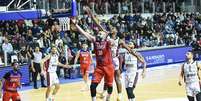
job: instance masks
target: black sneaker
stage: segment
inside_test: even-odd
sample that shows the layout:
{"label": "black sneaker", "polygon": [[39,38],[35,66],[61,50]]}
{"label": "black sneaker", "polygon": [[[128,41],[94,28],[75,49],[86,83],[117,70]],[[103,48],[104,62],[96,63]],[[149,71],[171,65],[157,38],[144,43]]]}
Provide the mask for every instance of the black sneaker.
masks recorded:
{"label": "black sneaker", "polygon": [[38,89],[38,87],[34,87],[34,89]]}
{"label": "black sneaker", "polygon": [[48,87],[45,85],[40,86],[43,88]]}

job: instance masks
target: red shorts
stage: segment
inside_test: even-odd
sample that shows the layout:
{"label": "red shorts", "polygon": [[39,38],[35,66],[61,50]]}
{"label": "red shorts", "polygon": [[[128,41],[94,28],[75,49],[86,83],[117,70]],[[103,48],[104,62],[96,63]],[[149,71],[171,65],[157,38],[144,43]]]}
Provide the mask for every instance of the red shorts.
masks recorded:
{"label": "red shorts", "polygon": [[86,75],[84,74],[89,73],[90,65],[86,66],[80,66],[80,70],[82,75]]}
{"label": "red shorts", "polygon": [[20,101],[21,99],[20,98],[20,94],[19,96],[18,92],[16,92],[4,91],[3,94],[3,101],[10,101],[11,98],[12,100],[13,101]]}
{"label": "red shorts", "polygon": [[92,77],[92,83],[100,83],[103,77],[104,77],[105,81],[105,84],[108,86],[113,86],[114,72],[114,68],[112,63],[111,65],[103,66],[96,66],[95,70]]}

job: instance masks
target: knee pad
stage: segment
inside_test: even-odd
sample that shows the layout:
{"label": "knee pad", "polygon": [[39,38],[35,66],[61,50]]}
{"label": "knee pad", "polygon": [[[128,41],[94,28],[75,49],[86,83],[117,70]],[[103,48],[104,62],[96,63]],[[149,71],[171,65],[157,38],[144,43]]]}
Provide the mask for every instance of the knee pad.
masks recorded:
{"label": "knee pad", "polygon": [[96,88],[98,84],[97,83],[93,83],[90,85],[90,89],[96,89]]}
{"label": "knee pad", "polygon": [[128,87],[127,89],[126,87],[127,94],[129,99],[135,98],[135,96],[133,92],[133,88],[132,87]]}
{"label": "knee pad", "polygon": [[98,84],[94,83],[93,83],[90,85],[91,97],[95,97],[96,95],[96,88]]}
{"label": "knee pad", "polygon": [[112,94],[113,88],[111,85],[110,88],[109,86],[107,90],[108,94]]}

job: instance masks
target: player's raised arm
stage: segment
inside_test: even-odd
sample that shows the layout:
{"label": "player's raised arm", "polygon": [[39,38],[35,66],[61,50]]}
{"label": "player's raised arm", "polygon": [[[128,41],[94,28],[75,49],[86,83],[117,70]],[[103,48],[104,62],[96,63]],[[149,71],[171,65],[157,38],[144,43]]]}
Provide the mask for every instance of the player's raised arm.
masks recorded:
{"label": "player's raised arm", "polygon": [[108,33],[101,25],[99,21],[92,12],[90,8],[87,6],[86,6],[83,8],[92,19],[101,31],[103,31],[107,33]]}
{"label": "player's raised arm", "polygon": [[198,70],[197,73],[198,71],[198,77],[201,85],[201,64],[197,62],[197,66]]}
{"label": "player's raised arm", "polygon": [[126,45],[124,41],[120,39],[119,41],[119,45],[123,46],[121,47],[124,48],[130,53],[131,53],[131,48],[128,47],[128,45]]}
{"label": "player's raised arm", "polygon": [[145,74],[146,70],[146,67],[147,65],[145,60],[143,56],[139,53],[133,50],[132,49],[131,54],[132,54],[136,56],[137,58],[143,65],[142,77],[144,78],[146,73]]}
{"label": "player's raised arm", "polygon": [[87,32],[82,29],[77,23],[75,18],[71,18],[72,23],[74,24],[78,31],[82,34],[90,41],[94,41],[95,39],[95,37],[91,35]]}
{"label": "player's raised arm", "polygon": [[184,63],[181,67],[181,69],[179,75],[179,79],[178,83],[181,87],[184,76]]}

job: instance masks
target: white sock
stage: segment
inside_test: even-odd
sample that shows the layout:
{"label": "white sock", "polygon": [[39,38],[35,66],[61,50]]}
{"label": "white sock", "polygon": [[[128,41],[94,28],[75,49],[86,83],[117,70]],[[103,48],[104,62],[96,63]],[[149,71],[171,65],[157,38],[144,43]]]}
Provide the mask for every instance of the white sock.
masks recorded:
{"label": "white sock", "polygon": [[106,101],[110,101],[111,94],[108,94],[106,97]]}
{"label": "white sock", "polygon": [[108,90],[105,90],[101,93],[104,95],[106,95],[107,91]]}
{"label": "white sock", "polygon": [[96,97],[92,97],[92,101],[96,101]]}
{"label": "white sock", "polygon": [[130,101],[135,101],[135,99],[133,98],[131,99],[128,100]]}
{"label": "white sock", "polygon": [[86,88],[89,89],[89,83],[87,82],[85,82]]}
{"label": "white sock", "polygon": [[49,97],[45,99],[47,100],[45,101],[51,101],[51,98]]}
{"label": "white sock", "polygon": [[122,93],[118,93],[118,97],[121,101],[122,99]]}
{"label": "white sock", "polygon": [[55,95],[52,95],[51,98],[54,99],[55,97]]}

